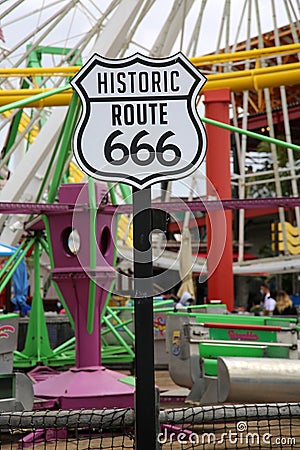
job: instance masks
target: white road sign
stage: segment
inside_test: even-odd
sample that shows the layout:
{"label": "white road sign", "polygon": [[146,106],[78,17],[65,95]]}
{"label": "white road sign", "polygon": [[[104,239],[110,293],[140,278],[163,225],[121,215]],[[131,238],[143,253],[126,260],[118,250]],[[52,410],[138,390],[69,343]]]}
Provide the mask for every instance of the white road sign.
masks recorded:
{"label": "white road sign", "polygon": [[95,54],[91,58],[72,79],[71,84],[80,97],[82,104],[82,113],[73,137],[73,150],[78,164],[85,173],[98,180],[127,183],[138,188],[144,188],[159,181],[179,179],[190,175],[202,163],[206,149],[206,134],[196,110],[196,96],[207,79],[198,71],[182,53],[167,58],[155,59],[137,53],[127,58],[118,60],[110,60]]}

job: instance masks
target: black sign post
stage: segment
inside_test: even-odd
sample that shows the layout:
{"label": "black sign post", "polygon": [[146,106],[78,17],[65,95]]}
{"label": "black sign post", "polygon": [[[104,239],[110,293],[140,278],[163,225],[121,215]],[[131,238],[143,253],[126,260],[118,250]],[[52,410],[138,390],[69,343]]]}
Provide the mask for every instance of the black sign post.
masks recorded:
{"label": "black sign post", "polygon": [[136,448],[143,450],[155,450],[157,444],[156,437],[155,392],[154,359],[153,305],[153,290],[152,281],[153,271],[151,239],[152,225],[151,196],[151,187],[140,190],[133,187],[133,236],[134,258],[134,271],[135,283],[134,287],[135,295],[134,309],[135,321],[135,355],[136,383],[135,401],[136,423]]}
{"label": "black sign post", "polygon": [[112,61],[95,53],[70,82],[82,101],[82,113],[73,137],[73,147],[74,155],[81,169],[93,178],[103,181],[127,183],[133,187],[133,219],[134,273],[136,372],[136,396],[135,400],[136,424],[136,450],[153,450],[157,448],[156,431],[158,427],[156,420],[154,367],[153,306],[153,274],[151,241],[151,233],[153,229],[153,216],[151,208],[151,185],[163,181],[180,179],[193,173],[200,165],[204,158],[206,147],[206,134],[196,110],[196,98],[200,89],[205,84],[205,78],[181,52],[166,58],[156,59],[137,53],[127,58]]}

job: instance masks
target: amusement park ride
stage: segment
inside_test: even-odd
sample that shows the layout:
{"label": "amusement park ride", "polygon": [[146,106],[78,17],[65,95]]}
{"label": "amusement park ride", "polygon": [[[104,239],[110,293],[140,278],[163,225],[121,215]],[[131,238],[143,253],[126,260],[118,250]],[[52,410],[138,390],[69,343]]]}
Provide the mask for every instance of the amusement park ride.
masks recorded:
{"label": "amusement park ride", "polygon": [[[54,351],[50,348],[46,327],[40,290],[41,276],[46,278],[51,273],[57,289],[57,296],[63,302],[75,327],[76,367],[61,375],[55,374],[51,381],[36,383],[35,395],[45,398],[59,398],[62,407],[122,406],[132,404],[134,388],[130,380],[101,366],[100,321],[117,337],[125,361],[134,359],[133,351],[116,330],[121,324],[132,340],[132,333],[109,305],[106,296],[112,282],[110,271],[104,268],[101,261],[87,262],[93,277],[100,277],[106,288],[91,288],[92,283],[67,242],[73,230],[72,219],[78,192],[83,185],[71,182],[70,164],[82,182],[86,180],[74,163],[71,142],[81,109],[78,97],[70,88],[69,81],[80,69],[88,53],[101,55],[111,59],[122,58],[136,46],[134,35],[151,11],[150,2],[124,0],[109,3],[104,13],[90,14],[80,2],[62,2],[62,8],[50,15],[18,43],[9,44],[9,19],[12,7],[0,11],[1,29],[6,41],[0,44],[0,98],[1,130],[5,136],[0,165],[1,182],[0,211],[0,243],[17,246],[16,252],[1,269],[0,291],[4,289],[22,258],[26,257],[28,250],[34,248],[34,277],[32,309],[24,351],[15,353],[15,366],[21,368],[42,364],[59,367],[71,351],[69,363],[74,361],[74,339]],[[289,119],[299,119],[299,11],[286,0],[269,1],[273,12],[272,32],[263,32],[259,7],[252,11],[253,1],[244,1],[236,37],[233,42],[230,32],[230,2],[225,2],[216,52],[195,58],[201,25],[205,20],[206,1],[202,1],[186,53],[192,62],[208,79],[203,89],[206,117],[202,119],[206,124],[209,143],[205,171],[217,192],[207,192],[209,199],[217,194],[223,208],[227,229],[219,265],[208,281],[208,297],[223,298],[230,310],[233,306],[233,275],[262,272],[300,271],[300,257],[289,255],[285,208],[294,207],[294,222],[300,231],[300,204],[298,188],[299,170],[294,155],[300,148],[294,141]],[[276,207],[283,234],[283,257],[266,261],[258,259],[250,264],[244,261],[245,235],[245,220],[250,209],[257,211],[263,207],[265,213]],[[170,56],[180,35],[182,52],[187,17],[197,2],[190,0],[184,2],[174,1],[165,23],[148,53],[155,58]],[[73,45],[57,46],[48,40],[56,26],[63,24],[68,14],[78,14],[83,8],[91,23],[89,30]],[[269,145],[272,158],[272,171],[260,171],[254,182],[246,172],[248,162],[247,143],[251,139],[260,139]],[[95,214],[98,221],[110,222],[114,220],[114,204],[123,203],[119,210],[123,214],[131,214],[124,203],[130,203],[131,190],[123,184],[114,185],[108,181],[107,188],[111,205],[103,203]],[[113,239],[100,225],[97,229],[96,239],[102,250],[101,257],[112,267],[124,252],[114,256]],[[275,198],[253,200],[246,196],[249,185],[265,185],[271,175],[275,189]],[[238,209],[238,262],[232,266],[232,212]],[[230,130],[234,138],[238,162],[234,174],[230,174]],[[276,21],[276,6],[285,6],[287,25],[280,28]],[[278,165],[278,145],[286,150],[288,165],[284,169]],[[282,174],[291,184],[291,197],[283,198]],[[194,198],[189,204],[191,211],[202,211],[205,201]],[[276,140],[276,126],[279,120],[276,108],[280,108],[280,119],[285,138]],[[242,23],[247,21],[246,39],[241,43],[239,32]],[[100,372],[104,381],[100,392],[93,382]],[[232,200],[230,179],[238,191],[238,200]],[[257,24],[257,36],[253,38],[249,18]],[[268,136],[256,132],[264,123],[268,129]],[[116,356],[102,347],[102,359]],[[196,258],[195,263],[198,273],[206,262]],[[44,58],[55,60],[53,67],[44,67]],[[86,377],[86,391],[76,380]],[[82,231],[86,242],[90,241],[91,231]],[[105,395],[108,385],[113,386],[111,397]],[[208,223],[208,247],[213,243]],[[128,227],[119,241],[126,241],[129,231]],[[29,2],[15,1],[15,13],[21,4]],[[101,194],[101,185],[96,184],[96,196]],[[228,281],[227,287],[220,283],[225,277]],[[172,202],[166,202],[165,207],[172,209]],[[20,47],[24,50],[21,57],[18,53]],[[84,208],[79,214],[89,214]],[[85,404],[82,397],[89,398]]]}

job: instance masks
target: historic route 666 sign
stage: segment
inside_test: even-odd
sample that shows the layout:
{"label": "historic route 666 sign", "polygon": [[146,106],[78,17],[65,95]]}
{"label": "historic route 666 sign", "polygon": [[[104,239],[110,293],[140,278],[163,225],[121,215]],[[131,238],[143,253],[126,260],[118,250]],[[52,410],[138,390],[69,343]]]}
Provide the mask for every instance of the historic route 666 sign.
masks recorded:
{"label": "historic route 666 sign", "polygon": [[202,162],[206,149],[206,134],[196,110],[196,96],[206,80],[181,52],[169,58],[155,59],[138,54],[119,60],[110,60],[94,54],[72,80],[71,84],[80,97],[82,104],[82,114],[74,134],[73,146],[76,160],[83,171],[94,178],[105,181],[123,182],[139,188],[144,188],[159,181],[183,178],[192,173]]}

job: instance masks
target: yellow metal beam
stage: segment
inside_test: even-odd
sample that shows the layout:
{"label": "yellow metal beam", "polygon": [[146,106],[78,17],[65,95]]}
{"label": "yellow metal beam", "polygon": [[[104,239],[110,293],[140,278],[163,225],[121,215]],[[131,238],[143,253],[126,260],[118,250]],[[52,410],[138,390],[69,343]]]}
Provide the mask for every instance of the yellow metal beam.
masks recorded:
{"label": "yellow metal beam", "polygon": [[[247,90],[254,90],[258,91],[266,87],[277,87],[283,85],[295,85],[300,84],[299,74],[300,67],[300,63],[293,63],[291,64],[277,65],[270,67],[221,73],[212,75],[207,75],[207,82],[204,86],[203,91],[217,89],[228,88],[233,92],[241,92]],[[28,98],[34,95],[49,91],[49,89],[19,89],[15,90],[0,90],[0,107],[22,99]],[[69,90],[38,101],[30,103],[29,107],[64,106],[69,104],[72,94],[72,90]],[[233,54],[213,55],[216,57],[238,57],[239,54],[248,55],[253,53],[257,54],[273,54],[276,48],[278,52],[287,53],[287,48],[283,52],[282,47],[293,49],[293,53],[300,48],[300,44],[293,44],[285,46],[269,48],[269,49],[254,50]],[[73,67],[40,69],[36,68],[36,74],[44,74],[48,71],[54,74],[58,74],[58,70],[65,72],[69,77],[73,70],[79,71],[78,65]],[[26,69],[0,69],[0,78],[4,72],[12,71],[16,75],[18,70],[20,74],[25,71],[34,75],[34,68]]]}
{"label": "yellow metal beam", "polygon": [[[40,108],[44,107],[59,106],[65,106],[69,105],[71,98],[72,94],[73,94],[72,90],[68,90],[68,91],[45,98],[44,99],[28,103],[28,107]],[[45,92],[45,89],[39,89],[27,90],[30,91],[26,94],[23,93],[23,89],[18,90],[9,90],[11,91],[0,90],[0,106],[9,105],[9,104],[20,100],[27,99],[29,100],[33,95],[39,94]]]}
{"label": "yellow metal beam", "polygon": [[[294,54],[300,52],[300,43],[270,47],[266,48],[228,53],[207,55],[191,58],[189,59],[195,66],[208,65],[216,63],[240,61],[245,60],[282,55]],[[73,76],[82,68],[78,66],[69,66],[67,67],[35,68],[0,68],[0,78],[17,77],[52,76]]]}
{"label": "yellow metal beam", "polygon": [[[7,97],[18,95],[22,95],[23,98],[29,97],[46,92],[49,92],[53,90],[50,88],[34,88],[32,89],[22,89],[0,90],[0,95],[3,96],[9,96]],[[68,89],[70,90],[65,90],[64,93],[73,93],[72,89]]]}
{"label": "yellow metal beam", "polygon": [[267,87],[277,87],[283,85],[295,85],[300,84],[299,72],[300,68],[300,63],[292,63],[294,64],[289,64],[249,70],[229,72],[212,75],[207,76],[207,82],[204,86],[203,90],[209,90],[227,88],[234,92],[241,92],[247,90],[254,90],[258,91]]}
{"label": "yellow metal beam", "polygon": [[63,76],[67,77],[75,75],[79,71],[81,67],[79,66],[70,66],[66,67],[62,67],[40,68],[0,68],[0,78],[19,77],[24,77],[45,76]]}
{"label": "yellow metal beam", "polygon": [[286,54],[291,54],[296,53],[300,51],[300,44],[299,43],[293,44],[271,47],[259,49],[255,49],[230,53],[206,55],[199,57],[190,58],[190,61],[196,66],[207,65],[216,63],[229,62],[261,58],[262,57],[268,57],[281,55]]}

